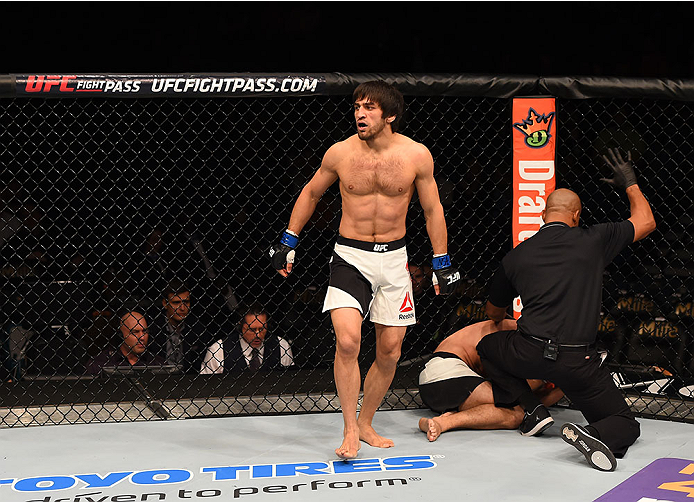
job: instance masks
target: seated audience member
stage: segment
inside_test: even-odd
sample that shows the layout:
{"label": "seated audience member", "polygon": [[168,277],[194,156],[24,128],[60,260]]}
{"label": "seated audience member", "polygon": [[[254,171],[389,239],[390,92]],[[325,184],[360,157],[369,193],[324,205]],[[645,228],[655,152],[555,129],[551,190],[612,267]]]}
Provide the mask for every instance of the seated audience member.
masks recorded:
{"label": "seated audience member", "polygon": [[[496,331],[516,330],[516,320],[505,319],[500,322],[488,321],[479,322],[468,326],[445,338],[438,346],[420,374],[419,379],[419,389],[422,402],[432,410],[443,415],[429,419],[423,417],[419,421],[419,429],[426,433],[429,441],[435,441],[440,434],[451,429],[517,429],[524,417],[524,410],[519,406],[505,408],[495,407],[491,383],[484,378],[484,370],[475,346],[483,337]],[[549,406],[556,403],[563,395],[562,391],[540,380],[528,380],[531,386],[544,405]]]}
{"label": "seated audience member", "polygon": [[142,314],[136,311],[128,311],[120,319],[120,332],[122,336],[122,341],[117,349],[106,349],[90,360],[86,367],[86,374],[99,375],[104,368],[143,366],[159,366],[165,363],[163,359],[150,353],[147,349],[149,335],[147,322]]}
{"label": "seated audience member", "polygon": [[262,369],[275,369],[294,365],[292,350],[288,342],[283,338],[270,334],[268,328],[269,316],[262,306],[255,304],[250,307],[240,322],[240,333],[232,333],[224,340],[220,339],[209,347],[203,361],[200,374],[215,374],[225,372],[236,372],[248,369],[255,371]]}
{"label": "seated audience member", "polygon": [[179,366],[183,373],[197,373],[210,340],[202,326],[190,315],[192,298],[189,288],[182,281],[175,279],[168,282],[162,294],[161,304],[163,308],[152,324],[149,351],[163,358],[166,364]]}

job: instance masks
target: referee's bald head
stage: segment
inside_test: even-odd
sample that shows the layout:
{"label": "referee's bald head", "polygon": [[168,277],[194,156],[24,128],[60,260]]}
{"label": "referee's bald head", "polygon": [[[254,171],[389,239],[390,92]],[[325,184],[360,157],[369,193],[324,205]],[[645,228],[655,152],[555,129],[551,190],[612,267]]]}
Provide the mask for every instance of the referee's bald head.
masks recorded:
{"label": "referee's bald head", "polygon": [[557,189],[548,196],[545,210],[543,212],[543,219],[546,223],[552,221],[561,221],[573,226],[577,226],[580,217],[581,207],[581,203],[580,199],[576,193],[568,189]]}

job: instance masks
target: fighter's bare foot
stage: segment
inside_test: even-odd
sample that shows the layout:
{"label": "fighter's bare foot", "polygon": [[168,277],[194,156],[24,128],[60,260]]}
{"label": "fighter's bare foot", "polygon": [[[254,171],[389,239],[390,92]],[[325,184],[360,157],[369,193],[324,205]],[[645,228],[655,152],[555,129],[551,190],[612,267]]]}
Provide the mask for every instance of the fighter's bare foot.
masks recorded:
{"label": "fighter's bare foot", "polygon": [[340,447],[335,450],[337,456],[343,459],[352,459],[356,458],[361,445],[359,439],[359,434],[356,430],[354,433],[349,433],[345,432],[343,442]]}
{"label": "fighter's bare foot", "polygon": [[427,439],[431,442],[435,441],[439,437],[442,432],[442,428],[435,418],[428,419],[426,418],[421,418],[419,421],[419,427],[421,431],[427,433]]}
{"label": "fighter's bare foot", "polygon": [[389,448],[394,446],[394,443],[391,439],[385,438],[376,433],[372,426],[368,425],[359,425],[359,436],[361,440],[374,447],[385,448]]}

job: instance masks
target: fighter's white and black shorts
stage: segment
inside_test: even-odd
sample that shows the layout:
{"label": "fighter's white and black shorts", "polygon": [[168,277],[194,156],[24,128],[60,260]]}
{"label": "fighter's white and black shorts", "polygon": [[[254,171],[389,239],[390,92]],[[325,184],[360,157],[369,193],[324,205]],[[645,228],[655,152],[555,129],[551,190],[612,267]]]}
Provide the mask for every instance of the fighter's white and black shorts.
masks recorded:
{"label": "fighter's white and black shorts", "polygon": [[485,379],[472,370],[464,361],[454,354],[446,352],[435,352],[426,364],[419,376],[419,392],[423,403],[435,412],[442,413],[453,410],[458,411],[459,407],[469,396]]}
{"label": "fighter's white and black shorts", "polygon": [[323,312],[338,308],[349,307],[358,309],[364,317],[369,313],[372,322],[388,326],[403,326],[416,324],[411,279],[408,268],[408,259],[405,244],[405,238],[392,242],[380,243],[361,241],[338,236],[330,263],[330,281],[323,308]]}

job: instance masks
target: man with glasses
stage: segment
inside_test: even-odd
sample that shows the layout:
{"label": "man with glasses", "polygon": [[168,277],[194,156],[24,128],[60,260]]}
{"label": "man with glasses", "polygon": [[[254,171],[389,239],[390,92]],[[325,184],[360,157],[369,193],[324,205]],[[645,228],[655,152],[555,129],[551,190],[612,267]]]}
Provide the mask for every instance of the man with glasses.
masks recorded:
{"label": "man with glasses", "polygon": [[255,304],[248,308],[240,323],[240,334],[232,334],[225,340],[220,339],[211,345],[205,354],[201,369],[199,374],[217,374],[225,372],[240,372],[248,369],[252,371],[278,369],[294,365],[292,350],[288,342],[284,338],[270,334],[268,328],[269,317],[263,306]]}

